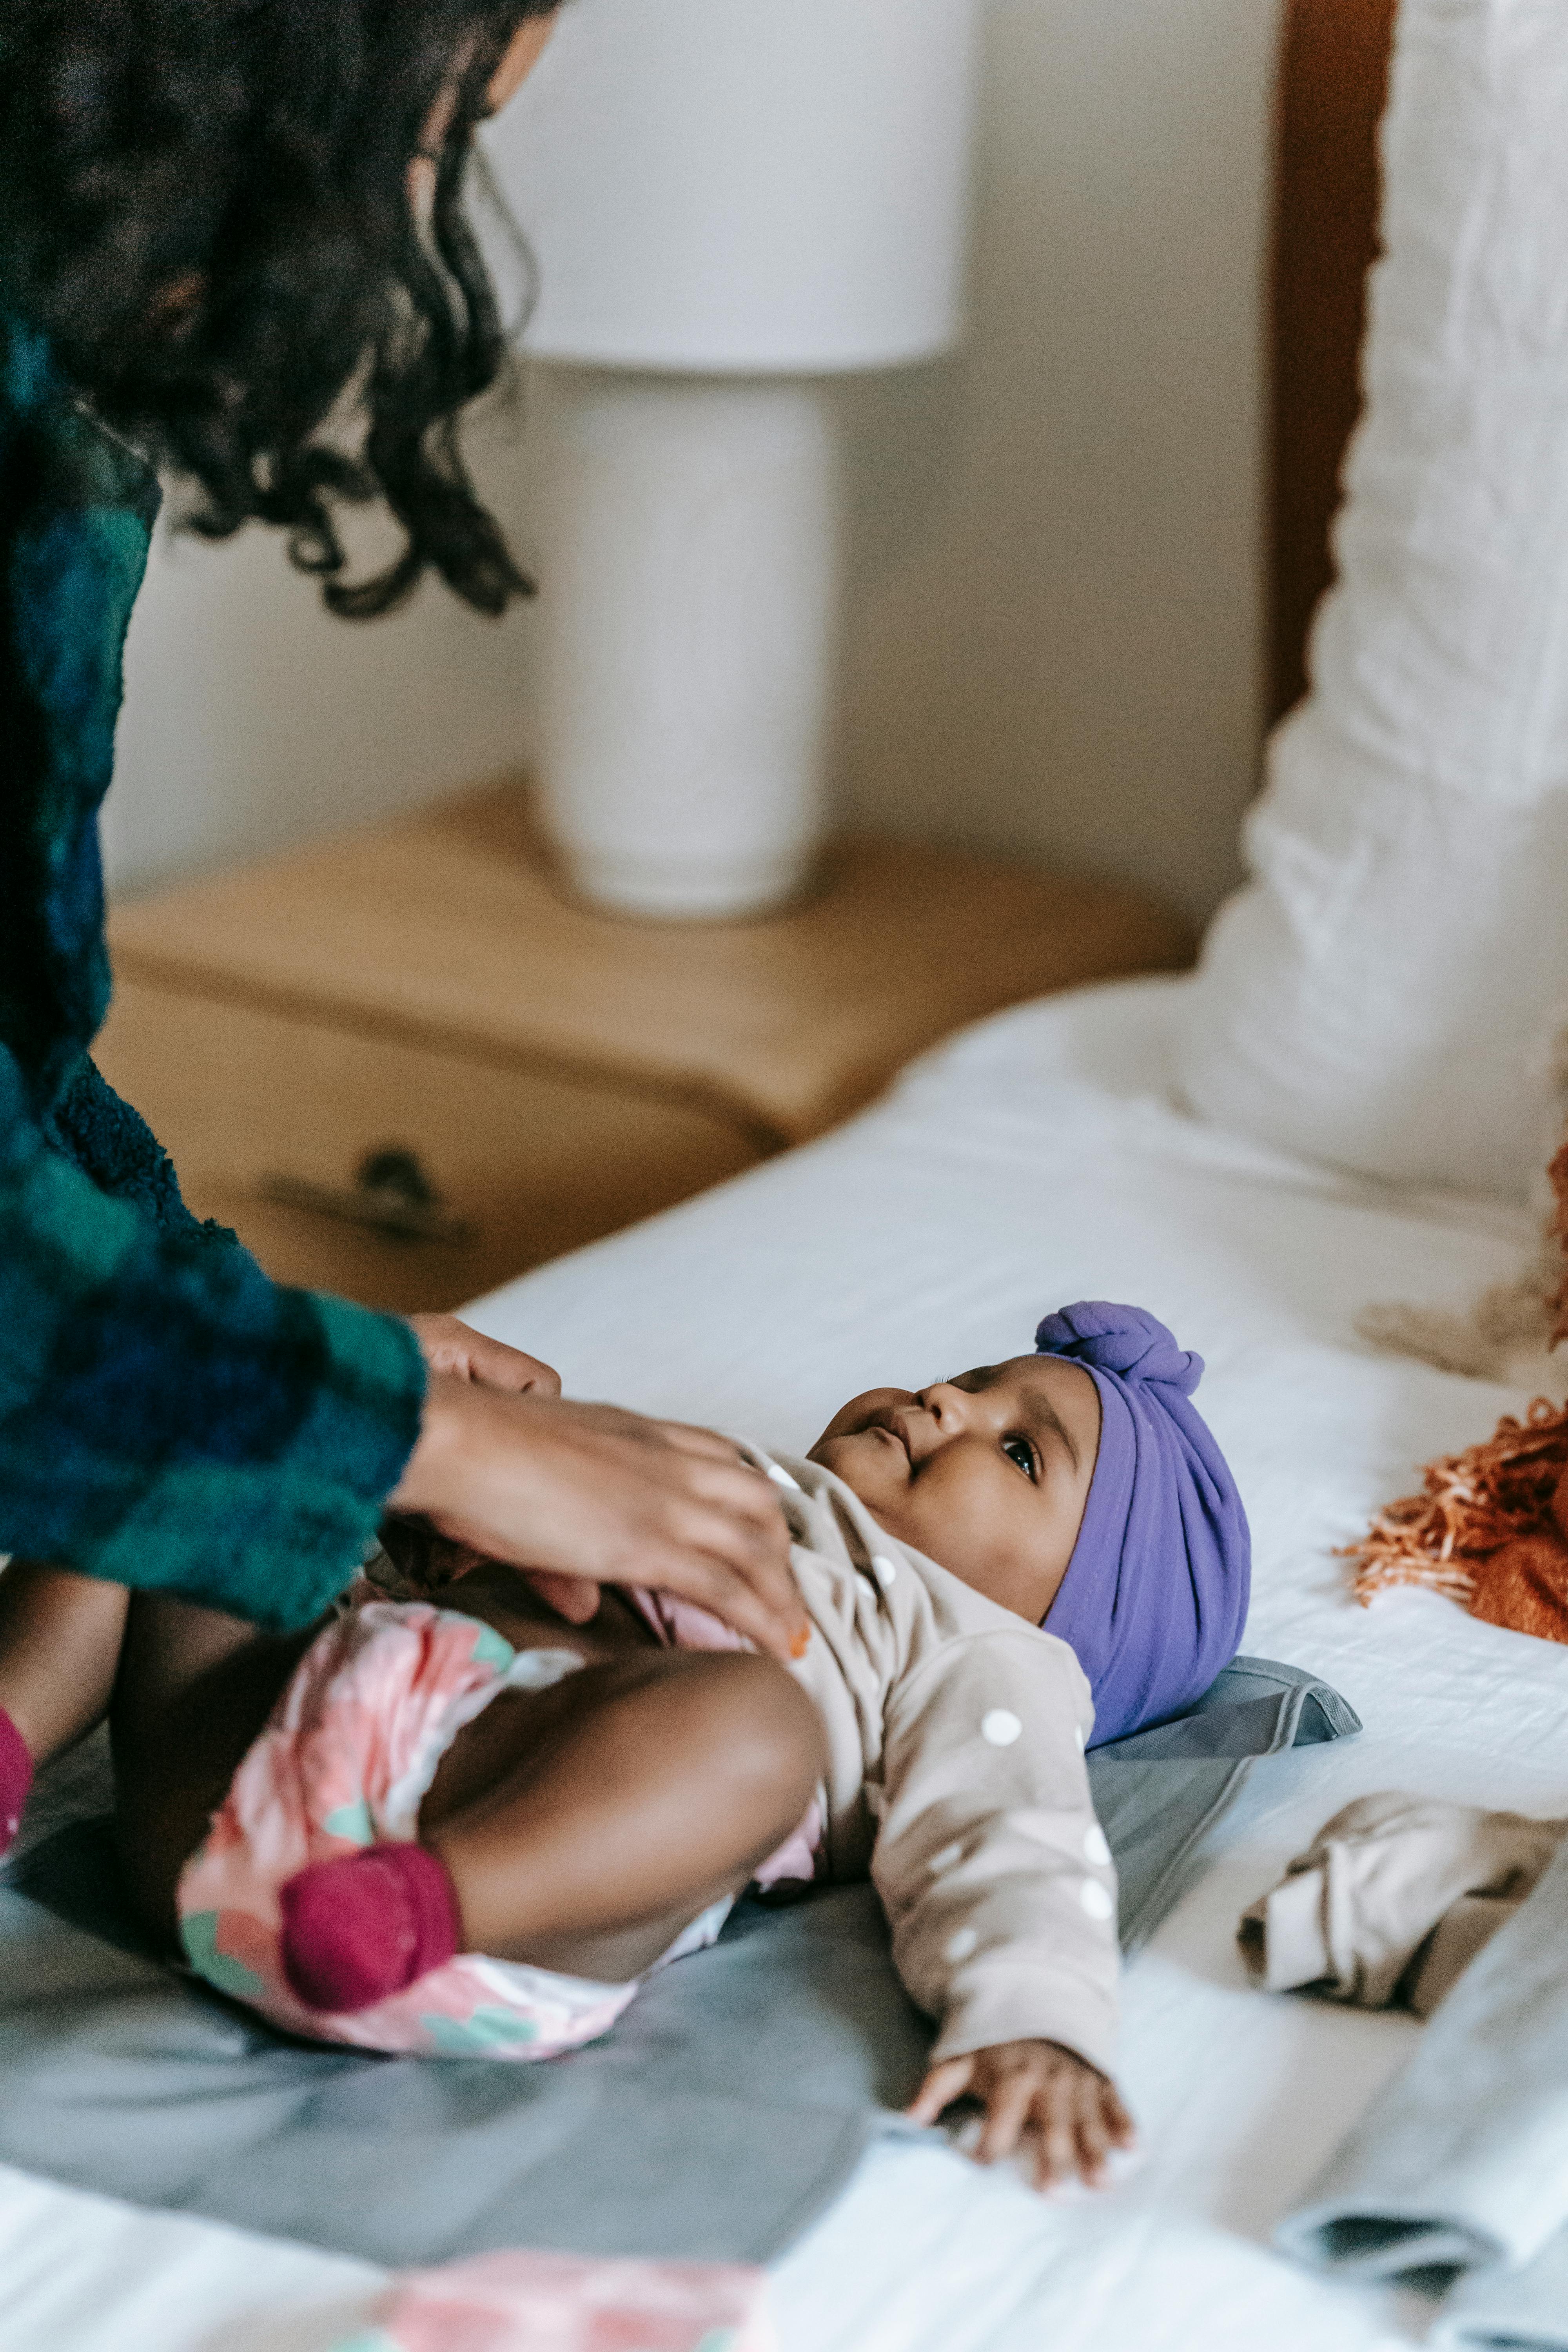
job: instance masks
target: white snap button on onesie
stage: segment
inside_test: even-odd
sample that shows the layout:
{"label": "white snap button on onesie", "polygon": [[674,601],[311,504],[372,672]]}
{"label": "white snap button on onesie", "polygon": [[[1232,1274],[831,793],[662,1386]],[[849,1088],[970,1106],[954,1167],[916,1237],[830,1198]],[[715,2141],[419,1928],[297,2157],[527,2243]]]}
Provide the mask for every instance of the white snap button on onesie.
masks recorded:
{"label": "white snap button on onesie", "polygon": [[1022,1735],[1023,1726],[1019,1717],[1009,1709],[995,1708],[987,1712],[981,1724],[982,1738],[990,1745],[1000,1748],[1010,1746]]}
{"label": "white snap button on onesie", "polygon": [[1111,1895],[1104,1885],[1094,1880],[1085,1880],[1080,1884],[1079,1897],[1081,1906],[1089,1917],[1100,1920],[1109,1919],[1114,1907]]}
{"label": "white snap button on onesie", "polygon": [[1083,1842],[1085,1854],[1090,1863],[1102,1866],[1110,1864],[1112,1856],[1102,1830],[1096,1822],[1086,1831]]}
{"label": "white snap button on onesie", "polygon": [[977,1931],[968,1926],[956,1931],[949,1939],[945,1948],[945,1956],[952,1962],[961,1962],[973,1952],[979,1940]]}

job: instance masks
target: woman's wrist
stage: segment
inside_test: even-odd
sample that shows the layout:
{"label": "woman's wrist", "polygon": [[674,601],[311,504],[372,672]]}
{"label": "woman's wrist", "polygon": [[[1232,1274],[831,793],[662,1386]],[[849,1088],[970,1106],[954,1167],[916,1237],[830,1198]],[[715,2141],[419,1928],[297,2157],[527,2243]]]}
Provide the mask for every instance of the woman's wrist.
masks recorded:
{"label": "woman's wrist", "polygon": [[387,1500],[387,1508],[398,1513],[437,1520],[463,1491],[462,1467],[477,1391],[469,1382],[451,1373],[433,1370],[428,1377],[418,1436],[398,1485]]}
{"label": "woman's wrist", "polygon": [[482,1335],[450,1315],[419,1315],[408,1318],[428,1366],[419,1436],[386,1507],[395,1513],[434,1519],[472,1499],[483,1464],[495,1456],[480,1437],[481,1430],[496,1431],[496,1400],[503,1395],[513,1411],[507,1423],[508,1451],[515,1457],[517,1436],[515,1408],[521,1400],[550,1402],[560,1396],[560,1379],[552,1367],[521,1350]]}

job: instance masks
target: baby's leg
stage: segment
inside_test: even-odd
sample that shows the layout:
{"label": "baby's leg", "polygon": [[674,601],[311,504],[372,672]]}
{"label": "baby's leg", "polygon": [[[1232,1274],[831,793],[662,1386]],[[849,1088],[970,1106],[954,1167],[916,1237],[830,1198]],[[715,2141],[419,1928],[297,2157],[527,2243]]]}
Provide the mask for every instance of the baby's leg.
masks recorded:
{"label": "baby's leg", "polygon": [[742,1653],[657,1653],[590,1667],[505,1715],[507,1700],[497,1701],[451,1751],[421,1811],[421,1841],[444,1861],[458,1898],[466,1948],[574,1974],[620,1982],[644,1972],[704,1908],[743,1887],[757,1866],[797,1828],[826,1766],[824,1735],[816,1709],[790,1676],[770,1660]]}
{"label": "baby's leg", "polygon": [[285,1972],[308,2006],[341,2013],[374,2005],[462,1949],[612,1983],[640,1976],[705,1908],[737,1891],[799,1823],[826,1765],[824,1735],[815,1707],[780,1666],[750,1654],[650,1654],[608,1659],[576,1671],[546,1692],[503,1694],[454,1741],[421,1810],[418,1846],[384,1845],[305,1869],[283,1888]]}
{"label": "baby's leg", "polygon": [[0,1853],[4,1853],[16,1832],[34,1769],[71,1747],[100,1723],[106,1714],[121,1653],[130,1594],[122,1587],[44,1564],[13,1559],[0,1573]]}
{"label": "baby's leg", "polygon": [[177,1943],[175,1891],[183,1864],[200,1843],[240,1764],[319,1627],[287,1636],[272,1636],[236,1617],[164,1595],[138,1592],[132,1599],[111,1708],[118,1838],[129,1892],[146,1922],[167,1940]]}

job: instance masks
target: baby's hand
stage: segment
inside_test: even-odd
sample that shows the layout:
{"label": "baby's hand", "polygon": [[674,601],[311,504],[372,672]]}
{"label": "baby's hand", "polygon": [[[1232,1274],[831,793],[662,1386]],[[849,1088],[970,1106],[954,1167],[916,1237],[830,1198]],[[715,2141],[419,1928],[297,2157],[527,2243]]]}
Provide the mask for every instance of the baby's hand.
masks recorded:
{"label": "baby's hand", "polygon": [[974,2154],[978,2161],[991,2163],[1022,2149],[1030,2160],[1036,2187],[1045,2190],[1076,2175],[1090,2187],[1103,2186],[1110,2152],[1132,2146],[1136,2131],[1112,2082],[1072,2052],[1047,2040],[1024,2040],[979,2050],[932,2067],[908,2112],[912,2120],[931,2126],[954,2100],[966,2096],[978,2100],[986,2112]]}

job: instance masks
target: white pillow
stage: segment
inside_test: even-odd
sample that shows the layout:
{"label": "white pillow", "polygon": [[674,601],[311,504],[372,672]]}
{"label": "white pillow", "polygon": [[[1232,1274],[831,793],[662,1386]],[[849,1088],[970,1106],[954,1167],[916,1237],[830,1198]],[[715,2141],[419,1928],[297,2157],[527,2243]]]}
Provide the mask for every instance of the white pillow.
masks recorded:
{"label": "white pillow", "polygon": [[1376,1176],[1522,1195],[1547,1146],[1552,1107],[1547,1042],[1568,1013],[1568,0],[1403,0],[1384,141],[1384,259],[1373,272],[1364,373],[1368,406],[1347,463],[1347,502],[1337,529],[1340,582],[1321,608],[1312,645],[1313,692],[1273,737],[1268,786],[1246,828],[1251,880],[1220,911],[1211,929],[1177,1053],[1183,1090],[1203,1115],[1274,1143]]}

